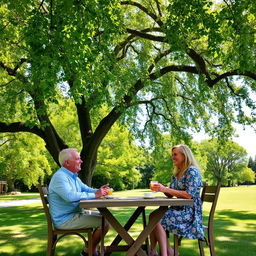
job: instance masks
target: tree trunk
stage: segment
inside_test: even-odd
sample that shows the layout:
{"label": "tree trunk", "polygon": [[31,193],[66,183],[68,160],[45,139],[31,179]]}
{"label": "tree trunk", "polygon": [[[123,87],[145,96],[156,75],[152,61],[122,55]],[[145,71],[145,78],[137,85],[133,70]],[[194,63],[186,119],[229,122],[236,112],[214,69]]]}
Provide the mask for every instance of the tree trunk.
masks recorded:
{"label": "tree trunk", "polygon": [[14,184],[14,180],[8,179],[7,182],[7,192],[10,192],[15,190]]}
{"label": "tree trunk", "polygon": [[86,157],[86,154],[82,151],[80,155],[83,162],[83,163],[81,166],[81,171],[79,172],[79,176],[80,178],[86,185],[91,186],[92,178],[94,169],[95,169],[97,161],[97,156],[91,157],[90,157],[89,153]]}

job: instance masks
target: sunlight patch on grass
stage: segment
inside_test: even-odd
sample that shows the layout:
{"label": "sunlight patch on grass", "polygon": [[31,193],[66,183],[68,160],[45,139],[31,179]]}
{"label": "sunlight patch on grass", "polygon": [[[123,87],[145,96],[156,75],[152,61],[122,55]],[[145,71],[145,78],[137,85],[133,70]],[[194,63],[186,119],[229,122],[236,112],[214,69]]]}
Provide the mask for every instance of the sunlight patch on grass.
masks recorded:
{"label": "sunlight patch on grass", "polygon": [[27,199],[40,198],[40,197],[39,193],[23,193],[19,195],[0,195],[0,200],[1,202],[4,201],[22,200]]}
{"label": "sunlight patch on grass", "polygon": [[15,238],[13,239],[18,238],[24,238],[28,236],[21,232],[14,232],[12,233],[11,234],[12,238]]}
{"label": "sunlight patch on grass", "polygon": [[216,239],[216,240],[221,241],[231,241],[233,240],[229,237],[223,236],[218,236]]}

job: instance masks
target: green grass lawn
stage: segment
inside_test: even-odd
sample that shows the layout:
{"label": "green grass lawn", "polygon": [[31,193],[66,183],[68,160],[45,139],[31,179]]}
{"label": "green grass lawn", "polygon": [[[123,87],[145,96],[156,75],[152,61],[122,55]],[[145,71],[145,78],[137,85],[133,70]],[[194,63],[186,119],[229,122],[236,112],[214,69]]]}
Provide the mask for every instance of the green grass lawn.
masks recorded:
{"label": "green grass lawn", "polygon": [[29,199],[38,198],[40,197],[38,193],[21,193],[23,194],[16,195],[12,195],[8,194],[6,195],[4,194],[0,195],[0,202],[7,201],[20,200]]}
{"label": "green grass lawn", "polygon": [[[242,256],[255,255],[256,241],[256,186],[242,186],[231,188],[221,188],[220,196],[216,211],[214,227],[215,228],[216,254],[219,256],[229,255],[234,256]],[[29,205],[5,208],[0,208],[0,256],[12,255],[21,256],[41,256],[45,255],[47,240],[46,220],[40,203],[37,203]],[[56,255],[74,256],[79,254],[82,247],[82,243],[80,239],[75,237],[66,237],[57,245]],[[199,255],[197,245],[197,241],[184,239],[180,251],[180,256],[194,256]],[[123,208],[119,209],[113,209],[114,215],[124,224],[131,213],[134,209]],[[115,192],[115,195],[124,196],[142,195],[145,190],[132,190],[134,191]],[[130,233],[134,238],[139,234],[142,227],[139,220],[132,228]],[[111,229],[105,240],[107,245],[114,238],[115,232]],[[39,196],[35,194],[29,195],[25,194],[25,198],[32,198]],[[147,216],[151,211],[155,208],[147,208]],[[206,247],[205,252],[206,256],[210,255]],[[115,253],[112,255],[123,255],[123,253]],[[12,200],[8,196],[6,201]],[[172,243],[172,236],[169,241]],[[24,199],[21,195],[19,199]],[[207,206],[205,204],[207,213]]]}

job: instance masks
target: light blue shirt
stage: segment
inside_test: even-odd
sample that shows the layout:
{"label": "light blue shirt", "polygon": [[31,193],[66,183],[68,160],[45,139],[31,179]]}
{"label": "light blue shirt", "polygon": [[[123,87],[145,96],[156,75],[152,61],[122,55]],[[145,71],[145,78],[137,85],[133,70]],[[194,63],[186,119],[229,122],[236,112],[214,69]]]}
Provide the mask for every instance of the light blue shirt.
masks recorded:
{"label": "light blue shirt", "polygon": [[53,221],[54,226],[59,226],[72,218],[77,213],[81,212],[81,208],[79,208],[79,201],[82,199],[95,199],[95,192],[99,189],[94,189],[89,187],[83,183],[78,176],[78,175],[73,173],[67,169],[62,167],[52,176],[49,186],[49,194],[48,196],[50,213]]}

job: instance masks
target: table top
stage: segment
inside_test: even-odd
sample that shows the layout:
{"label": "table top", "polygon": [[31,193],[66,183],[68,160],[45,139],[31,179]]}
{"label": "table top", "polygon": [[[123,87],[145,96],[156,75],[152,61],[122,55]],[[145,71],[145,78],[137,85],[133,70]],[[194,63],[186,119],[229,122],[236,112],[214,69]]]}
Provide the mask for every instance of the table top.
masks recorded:
{"label": "table top", "polygon": [[89,200],[80,200],[80,207],[83,208],[98,208],[111,207],[132,206],[136,207],[137,206],[176,206],[193,205],[193,199],[172,198],[162,197],[154,197],[150,198],[140,197],[136,197],[132,196],[134,197],[122,197],[104,198],[100,198]]}

